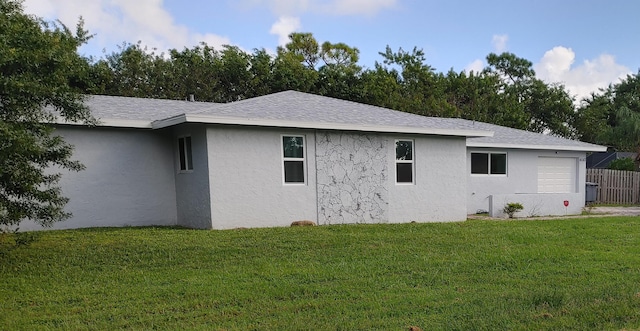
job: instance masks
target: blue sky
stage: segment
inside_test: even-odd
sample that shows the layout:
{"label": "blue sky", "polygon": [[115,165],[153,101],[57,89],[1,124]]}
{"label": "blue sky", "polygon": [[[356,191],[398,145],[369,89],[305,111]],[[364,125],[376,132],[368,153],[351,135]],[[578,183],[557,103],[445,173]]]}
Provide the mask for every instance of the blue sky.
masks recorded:
{"label": "blue sky", "polygon": [[192,47],[202,40],[215,47],[230,43],[250,52],[256,48],[264,48],[272,52],[283,43],[290,32],[312,32],[318,41],[343,42],[360,50],[360,64],[369,68],[382,59],[379,54],[388,44],[394,51],[401,47],[408,51],[417,46],[425,51],[428,64],[440,71],[480,70],[486,64],[484,58],[491,52],[511,52],[534,63],[538,77],[547,81],[563,83],[578,99],[640,69],[640,1],[628,0],[595,1],[591,0],[375,0],[188,0],[25,0],[25,11],[48,19],[58,19],[72,27],[82,15],[88,30],[97,36],[81,49],[87,55],[101,56],[104,49],[108,53],[116,51],[123,42],[138,42],[161,51],[174,48]]}

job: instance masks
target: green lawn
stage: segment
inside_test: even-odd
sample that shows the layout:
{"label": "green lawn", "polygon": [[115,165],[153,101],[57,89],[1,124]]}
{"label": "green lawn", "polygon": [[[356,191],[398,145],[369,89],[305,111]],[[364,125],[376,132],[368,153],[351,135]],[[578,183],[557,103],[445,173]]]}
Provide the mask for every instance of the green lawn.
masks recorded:
{"label": "green lawn", "polygon": [[28,246],[10,247],[11,238],[3,237],[0,247],[0,330],[62,329],[74,330],[89,329],[314,330],[405,330],[411,325],[427,330],[481,330],[636,329],[640,327],[640,217],[609,217],[540,221],[473,221],[441,224],[361,225],[210,231],[163,228],[123,228],[40,232],[35,242]]}

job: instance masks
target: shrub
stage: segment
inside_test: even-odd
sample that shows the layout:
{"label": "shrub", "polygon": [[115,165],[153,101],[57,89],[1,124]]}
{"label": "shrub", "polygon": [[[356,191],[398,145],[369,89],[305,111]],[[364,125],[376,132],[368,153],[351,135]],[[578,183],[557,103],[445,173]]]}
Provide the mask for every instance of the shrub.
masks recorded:
{"label": "shrub", "polygon": [[517,202],[513,202],[515,203],[507,203],[503,209],[503,212],[508,215],[509,218],[513,218],[515,213],[520,211],[524,208],[522,204]]}
{"label": "shrub", "polygon": [[609,169],[618,170],[632,171],[636,171],[636,167],[634,161],[630,158],[626,157],[628,158],[624,158],[613,160],[609,165]]}

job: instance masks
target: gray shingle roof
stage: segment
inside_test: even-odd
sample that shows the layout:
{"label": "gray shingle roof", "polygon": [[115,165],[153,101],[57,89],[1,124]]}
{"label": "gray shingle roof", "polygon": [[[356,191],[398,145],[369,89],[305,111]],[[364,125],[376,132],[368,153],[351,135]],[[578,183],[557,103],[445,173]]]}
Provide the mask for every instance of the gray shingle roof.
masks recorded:
{"label": "gray shingle roof", "polygon": [[[137,122],[139,127],[153,127],[163,127],[185,122],[244,124],[293,127],[337,128],[350,130],[373,131],[403,129],[396,132],[411,132],[468,136],[467,146],[474,147],[531,148],[598,151],[605,150],[602,146],[480,122],[461,119],[427,117],[349,101],[294,91],[286,91],[225,104],[108,96],[90,96],[86,102],[94,116],[102,121],[116,120],[118,126],[127,121]],[[425,128],[436,131],[424,131]]]}
{"label": "gray shingle roof", "polygon": [[472,147],[503,147],[520,148],[519,146],[531,148],[555,149],[572,150],[597,151],[606,150],[606,147],[546,134],[542,134],[481,122],[476,122],[459,119],[453,119],[461,121],[471,122],[476,129],[494,131],[493,137],[475,137],[467,139],[467,146]]}
{"label": "gray shingle roof", "polygon": [[222,105],[222,106],[199,111],[199,114],[219,116],[229,116],[247,118],[256,118],[273,120],[294,121],[313,123],[333,123],[350,124],[355,127],[363,125],[406,127],[422,128],[426,127],[442,129],[463,130],[477,130],[467,123],[456,121],[448,121],[441,118],[427,117],[370,105],[300,92],[292,91],[286,91]]}
{"label": "gray shingle roof", "polygon": [[152,121],[187,113],[194,113],[206,108],[216,107],[223,104],[157,99],[127,97],[96,95],[92,95],[87,98],[85,103],[90,109],[94,117],[100,119],[137,120]]}

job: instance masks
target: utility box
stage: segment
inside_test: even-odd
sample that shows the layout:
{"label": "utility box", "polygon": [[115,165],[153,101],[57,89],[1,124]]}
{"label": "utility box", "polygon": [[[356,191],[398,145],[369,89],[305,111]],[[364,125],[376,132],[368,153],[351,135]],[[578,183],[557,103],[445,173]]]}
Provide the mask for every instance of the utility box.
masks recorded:
{"label": "utility box", "polygon": [[586,182],[586,186],[585,197],[586,203],[594,202],[598,199],[597,198],[598,183],[590,182]]}

